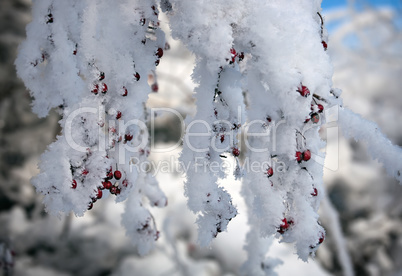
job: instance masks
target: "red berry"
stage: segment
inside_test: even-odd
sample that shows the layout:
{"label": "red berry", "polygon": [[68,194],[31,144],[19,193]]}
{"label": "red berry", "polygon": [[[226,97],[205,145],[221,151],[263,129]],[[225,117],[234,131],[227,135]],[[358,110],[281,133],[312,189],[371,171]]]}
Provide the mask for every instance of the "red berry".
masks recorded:
{"label": "red berry", "polygon": [[225,137],[226,136],[222,135],[220,137],[220,142],[223,143],[225,139]]}
{"label": "red berry", "polygon": [[99,88],[98,84],[94,84],[94,86],[92,90],[90,91],[96,95],[98,94]]}
{"label": "red berry", "polygon": [[303,154],[303,160],[306,161],[310,160],[311,158],[311,154],[310,150],[305,150]]}
{"label": "red berry", "polygon": [[140,75],[137,71],[134,75],[134,76],[137,82],[138,81],[140,80]]}
{"label": "red berry", "polygon": [[318,192],[316,188],[314,188],[313,193],[310,194],[313,196],[317,196],[318,194]]}
{"label": "red berry", "polygon": [[110,193],[112,194],[116,194],[116,191],[117,187],[116,186],[112,186],[110,189]]}
{"label": "red berry", "polygon": [[76,189],[77,188],[77,184],[76,180],[74,180],[73,179],[72,184],[71,188],[73,189]]}
{"label": "red berry", "polygon": [[304,122],[304,123],[308,123],[310,120],[310,118],[307,118]]}
{"label": "red berry", "polygon": [[230,49],[231,57],[231,63],[234,63],[235,61],[235,57],[236,59],[237,54],[236,50],[233,48]]}
{"label": "red berry", "polygon": [[324,109],[323,105],[319,104],[317,105],[318,109],[318,112],[321,113],[322,113]]}
{"label": "red berry", "polygon": [[268,168],[267,172],[267,176],[270,177],[274,174],[274,171],[272,167]]}
{"label": "red berry", "polygon": [[327,43],[324,41],[322,41],[322,45],[323,45],[325,52],[327,49]]}
{"label": "red berry", "polygon": [[163,49],[162,48],[158,48],[156,52],[156,57],[157,55],[160,59],[163,55]]}
{"label": "red berry", "polygon": [[108,89],[107,85],[104,83],[102,83],[102,93],[107,93]]}
{"label": "red berry", "polygon": [[319,115],[317,113],[313,113],[311,116],[311,121],[316,124],[317,123],[319,122]]}
{"label": "red berry", "polygon": [[125,187],[127,187],[129,183],[127,179],[125,179],[122,181],[122,185]]}
{"label": "red berry", "polygon": [[133,139],[133,135],[129,134],[125,134],[125,140],[127,141],[131,141]]}
{"label": "red berry", "polygon": [[122,174],[119,170],[117,170],[114,172],[114,176],[116,180],[119,180],[121,178]]}
{"label": "red berry", "polygon": [[102,183],[104,188],[109,190],[113,185],[112,184],[110,181],[107,181]]}
{"label": "red berry", "polygon": [[151,88],[153,92],[158,92],[158,88],[159,90],[158,85],[159,84],[155,83],[153,84],[152,84]]}
{"label": "red berry", "polygon": [[300,163],[303,159],[303,153],[299,151],[297,151],[295,155],[296,157],[297,162],[299,162]]}
{"label": "red berry", "polygon": [[298,88],[297,92],[298,92],[302,95],[300,96],[306,97],[310,95],[310,93],[309,89],[305,86],[302,85],[302,86]]}
{"label": "red berry", "polygon": [[82,171],[82,175],[86,176],[89,172],[87,169],[85,169]]}
{"label": "red berry", "polygon": [[233,148],[232,150],[232,154],[237,157],[238,156],[240,155],[240,152],[238,148]]}
{"label": "red berry", "polygon": [[119,195],[121,192],[120,188],[116,187],[115,192],[116,195]]}
{"label": "red berry", "polygon": [[282,221],[282,224],[280,225],[278,230],[276,231],[279,232],[281,234],[285,233],[285,232],[289,227],[290,225],[288,223],[286,218],[285,217]]}
{"label": "red berry", "polygon": [[103,80],[105,77],[105,73],[104,72],[100,72],[99,79],[99,81]]}
{"label": "red berry", "polygon": [[122,95],[124,97],[128,95],[128,91],[126,87],[124,85],[123,88],[124,91]]}
{"label": "red berry", "polygon": [[91,203],[93,202],[89,203],[88,208],[88,210],[91,210],[93,207],[93,203]]}
{"label": "red berry", "polygon": [[321,235],[319,239],[319,244],[320,244],[324,241],[325,237],[324,233],[321,233]]}
{"label": "red berry", "polygon": [[116,118],[116,119],[120,119],[122,117],[122,113],[119,111],[117,111]]}
{"label": "red berry", "polygon": [[101,189],[99,188],[98,187],[97,196],[96,194],[97,199],[103,198],[102,197],[103,194]]}
{"label": "red berry", "polygon": [[74,50],[73,53],[73,55],[76,55],[77,54],[77,50]]}

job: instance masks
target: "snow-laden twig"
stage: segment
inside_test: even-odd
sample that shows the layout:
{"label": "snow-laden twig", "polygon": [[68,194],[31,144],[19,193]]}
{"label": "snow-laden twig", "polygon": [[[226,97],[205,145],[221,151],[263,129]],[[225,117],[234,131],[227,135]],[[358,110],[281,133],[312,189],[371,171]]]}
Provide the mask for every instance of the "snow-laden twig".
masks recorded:
{"label": "snow-laden twig", "polygon": [[376,123],[367,120],[350,110],[345,108],[339,108],[339,124],[345,138],[352,138],[358,141],[360,141],[366,144],[369,155],[374,159],[382,163],[385,169],[389,175],[397,179],[402,185],[402,148],[396,145],[393,145],[389,139],[382,133],[379,127]]}
{"label": "snow-laden twig", "polygon": [[324,197],[321,203],[321,207],[323,208],[323,212],[328,220],[329,229],[334,239],[334,241],[337,251],[338,259],[343,271],[343,275],[348,276],[355,276],[354,272],[352,262],[349,254],[347,248],[346,243],[341,227],[338,213],[329,200],[328,196],[324,196]]}

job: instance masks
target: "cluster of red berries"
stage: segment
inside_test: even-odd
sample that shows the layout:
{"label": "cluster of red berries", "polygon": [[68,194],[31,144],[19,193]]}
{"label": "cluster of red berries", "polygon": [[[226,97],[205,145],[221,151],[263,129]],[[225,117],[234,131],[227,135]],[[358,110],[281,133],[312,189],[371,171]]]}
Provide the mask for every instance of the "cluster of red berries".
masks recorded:
{"label": "cluster of red berries", "polygon": [[[321,104],[317,104],[315,100],[315,99],[312,100],[314,101],[311,105],[311,111],[309,115],[310,117],[305,120],[304,123],[308,123],[311,120],[314,124],[318,123],[320,118],[319,113],[322,113],[324,110],[324,106]],[[304,97],[308,97],[310,94],[310,90],[305,86],[301,84],[296,91],[300,93],[300,95]],[[316,104],[317,110],[316,112],[314,108]],[[315,95],[312,96],[320,98],[319,97]]]}
{"label": "cluster of red berries", "polygon": [[95,95],[97,95],[99,93],[99,89],[102,93],[102,94],[106,94],[108,91],[108,87],[106,83],[102,82],[101,81],[105,79],[105,73],[100,71],[98,79],[93,85],[91,92]]}
{"label": "cluster of red berries", "polygon": [[309,161],[311,158],[311,151],[307,149],[303,152],[297,151],[295,155],[296,157],[297,162],[300,163],[303,161]]}
{"label": "cluster of red berries", "polygon": [[289,222],[285,217],[282,221],[282,223],[279,227],[277,231],[278,233],[283,234],[294,224],[293,220],[289,220]]}
{"label": "cluster of red berries", "polygon": [[236,59],[237,58],[238,58],[238,62],[242,61],[244,58],[244,52],[237,53],[235,49],[233,48],[231,48],[230,51],[230,57],[231,55],[230,59],[225,59],[230,62],[228,63],[231,64],[235,63]]}

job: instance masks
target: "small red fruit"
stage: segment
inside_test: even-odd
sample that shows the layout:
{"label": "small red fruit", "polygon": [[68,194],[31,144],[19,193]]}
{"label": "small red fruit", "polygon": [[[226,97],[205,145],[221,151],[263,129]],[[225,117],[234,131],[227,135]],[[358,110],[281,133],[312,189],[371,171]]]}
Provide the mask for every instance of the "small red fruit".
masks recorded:
{"label": "small red fruit", "polygon": [[226,136],[222,135],[220,137],[220,142],[223,143],[225,139],[225,137]]}
{"label": "small red fruit", "polygon": [[140,80],[140,75],[137,71],[134,75],[134,76],[137,82],[138,81]]}
{"label": "small red fruit", "polygon": [[302,85],[302,86],[298,88],[297,92],[298,92],[302,95],[300,96],[307,97],[311,94],[310,93],[309,89],[305,86]]}
{"label": "small red fruit", "polygon": [[158,92],[158,88],[159,90],[158,85],[159,84],[155,83],[153,84],[152,84],[151,88],[153,92]]}
{"label": "small red fruit", "polygon": [[323,105],[319,104],[317,105],[318,109],[318,112],[321,113],[322,113],[324,109]]}
{"label": "small red fruit", "polygon": [[118,188],[116,186],[112,186],[110,190],[110,193],[113,194],[117,195]]}
{"label": "small red fruit", "polygon": [[102,183],[104,188],[109,190],[110,189],[111,189],[113,185],[112,184],[110,181],[107,181]]}
{"label": "small red fruit", "polygon": [[311,116],[311,121],[315,124],[319,122],[319,115],[317,113],[313,113]]}
{"label": "small red fruit", "polygon": [[271,167],[269,167],[267,171],[267,176],[269,177],[273,176],[274,172],[273,168]]}
{"label": "small red fruit", "polygon": [[163,55],[163,49],[162,48],[158,48],[156,52],[156,57],[157,55],[160,59]]}
{"label": "small red fruit", "polygon": [[328,46],[326,42],[324,41],[322,41],[322,44],[325,51],[327,50],[327,46]]}
{"label": "small red fruit", "polygon": [[92,202],[88,204],[88,210],[91,210],[93,207],[93,203]]}
{"label": "small red fruit", "polygon": [[74,180],[73,179],[72,184],[71,188],[73,189],[76,189],[77,188],[77,184],[76,180]]}
{"label": "small red fruit", "polygon": [[117,111],[116,118],[116,119],[120,119],[122,117],[122,113],[119,111]]}
{"label": "small red fruit", "polygon": [[129,183],[127,179],[125,179],[122,181],[122,185],[125,187],[127,187]]}
{"label": "small red fruit", "polygon": [[103,80],[105,77],[105,73],[104,72],[100,72],[99,77],[99,81]]}
{"label": "small red fruit", "polygon": [[244,58],[244,52],[241,52],[238,57],[239,57],[239,61],[242,61]]}
{"label": "small red fruit", "polygon": [[96,84],[92,87],[94,88],[90,91],[94,94],[97,95],[99,90],[99,88],[98,84]]}
{"label": "small red fruit", "polygon": [[303,159],[303,153],[299,151],[297,151],[295,155],[296,157],[297,162],[299,162],[300,163]]}
{"label": "small red fruit", "polygon": [[236,50],[233,48],[230,49],[231,57],[231,63],[234,63],[235,61],[235,57],[236,59],[237,54]]}
{"label": "small red fruit", "polygon": [[303,160],[306,161],[310,160],[311,158],[311,154],[310,150],[305,150],[303,154]]}
{"label": "small red fruit", "polygon": [[85,169],[82,171],[82,175],[86,176],[89,172],[87,169]]}
{"label": "small red fruit", "polygon": [[122,177],[122,173],[118,170],[117,169],[114,173],[114,176],[116,180],[118,180]]}
{"label": "small red fruit", "polygon": [[108,89],[107,85],[104,83],[102,83],[102,93],[105,93],[103,94],[107,93]]}
{"label": "small red fruit", "polygon": [[99,188],[98,187],[97,196],[96,194],[97,199],[103,198],[102,197],[103,194],[101,189]]}
{"label": "small red fruit", "polygon": [[282,221],[282,223],[277,231],[278,232],[281,234],[284,234],[287,229],[288,229],[290,225],[288,223],[286,218],[285,217]]}
{"label": "small red fruit", "polygon": [[238,148],[233,148],[232,150],[232,154],[236,157],[240,155],[240,152]]}
{"label": "small red fruit", "polygon": [[125,134],[125,140],[127,141],[131,141],[133,139],[133,135],[129,134]]}
{"label": "small red fruit", "polygon": [[325,240],[325,236],[324,233],[321,233],[321,235],[319,239],[319,244],[320,244]]}
{"label": "small red fruit", "polygon": [[124,85],[123,87],[123,91],[124,91],[122,95],[124,97],[128,95],[128,91],[126,87]]}
{"label": "small red fruit", "polygon": [[310,194],[313,196],[317,196],[318,194],[318,192],[316,188],[314,188],[313,193]]}

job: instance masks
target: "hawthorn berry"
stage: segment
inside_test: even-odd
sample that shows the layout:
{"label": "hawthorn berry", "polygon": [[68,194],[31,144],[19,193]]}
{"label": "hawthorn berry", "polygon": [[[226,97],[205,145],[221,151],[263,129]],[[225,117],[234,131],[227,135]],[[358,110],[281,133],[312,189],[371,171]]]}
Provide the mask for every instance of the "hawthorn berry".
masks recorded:
{"label": "hawthorn berry", "polygon": [[234,63],[235,61],[235,57],[236,59],[237,54],[236,50],[233,48],[230,49],[231,59],[231,63]]}
{"label": "hawthorn berry", "polygon": [[282,224],[280,225],[278,230],[277,231],[278,233],[283,234],[284,234],[287,229],[288,229],[290,225],[285,217],[282,221]]}
{"label": "hawthorn berry", "polygon": [[238,156],[240,155],[240,152],[238,148],[233,148],[232,151],[233,156],[237,157]]}
{"label": "hawthorn berry", "polygon": [[87,169],[85,169],[82,171],[82,175],[86,176],[89,172]]}
{"label": "hawthorn berry", "polygon": [[137,82],[138,81],[140,80],[140,75],[137,71],[134,75],[134,76]]}
{"label": "hawthorn berry", "polygon": [[303,153],[303,160],[306,161],[310,160],[311,158],[311,151],[309,150],[305,150]]}
{"label": "hawthorn berry", "polygon": [[220,142],[223,143],[225,139],[225,137],[226,136],[222,135],[220,137]]}
{"label": "hawthorn berry", "polygon": [[244,52],[241,52],[238,57],[239,57],[239,61],[242,61],[244,58]]}
{"label": "hawthorn berry", "polygon": [[155,54],[157,57],[161,58],[163,55],[163,49],[162,48],[158,48]]}
{"label": "hawthorn berry", "polygon": [[124,91],[122,95],[124,97],[128,95],[128,91],[126,87],[124,85],[123,87],[123,91]]}
{"label": "hawthorn berry", "polygon": [[109,190],[110,189],[111,189],[113,185],[112,184],[110,181],[106,181],[102,183],[104,188]]}
{"label": "hawthorn berry", "polygon": [[131,141],[133,139],[133,135],[129,134],[125,134],[125,141]]}
{"label": "hawthorn berry", "polygon": [[319,114],[315,113],[314,112],[311,116],[311,121],[315,124],[319,122]]}
{"label": "hawthorn berry", "polygon": [[324,109],[323,105],[319,104],[317,105],[318,109],[318,112],[321,113],[322,113]]}
{"label": "hawthorn berry", "polygon": [[108,89],[107,85],[104,83],[102,83],[102,93],[105,93],[103,94],[107,93]]}
{"label": "hawthorn berry", "polygon": [[303,153],[299,151],[297,151],[295,155],[296,157],[297,162],[299,162],[300,163],[303,159]]}
{"label": "hawthorn berry", "polygon": [[73,189],[76,189],[77,188],[77,184],[76,180],[74,180],[73,179],[72,184],[71,188]]}
{"label": "hawthorn berry", "polygon": [[99,81],[103,80],[105,77],[105,73],[104,72],[100,72],[99,77]]}
{"label": "hawthorn berry", "polygon": [[325,237],[324,233],[321,232],[321,237],[320,235],[319,242],[317,243],[321,244],[325,239]]}
{"label": "hawthorn berry", "polygon": [[313,193],[310,194],[313,196],[317,196],[318,194],[318,192],[316,188],[314,188]]}
{"label": "hawthorn berry", "polygon": [[273,168],[271,167],[270,166],[267,170],[267,172],[266,172],[268,177],[269,177],[273,176],[274,172]]}
{"label": "hawthorn berry", "polygon": [[116,180],[119,180],[121,178],[122,174],[119,170],[117,170],[114,172],[114,176]]}
{"label": "hawthorn berry", "polygon": [[322,44],[325,51],[327,50],[327,46],[328,46],[326,42],[324,41],[322,41]]}
{"label": "hawthorn berry", "polygon": [[93,89],[90,91],[94,94],[97,95],[99,90],[99,85],[98,84],[94,84]]}
{"label": "hawthorn berry", "polygon": [[309,90],[306,86],[302,85],[302,86],[298,88],[297,92],[299,92],[301,96],[306,97],[308,97],[310,95],[310,91]]}
{"label": "hawthorn berry", "polygon": [[125,179],[122,181],[122,185],[125,187],[127,187],[129,182],[127,181],[129,180]]}
{"label": "hawthorn berry", "polygon": [[102,194],[102,190],[99,188],[98,188],[96,196],[98,200],[99,199],[102,198],[103,192]]}
{"label": "hawthorn berry", "polygon": [[119,111],[117,111],[116,118],[117,120],[121,118],[122,117],[122,113]]}
{"label": "hawthorn berry", "polygon": [[151,88],[153,92],[158,92],[158,90],[159,88],[157,83],[153,83],[155,84],[152,84]]}

